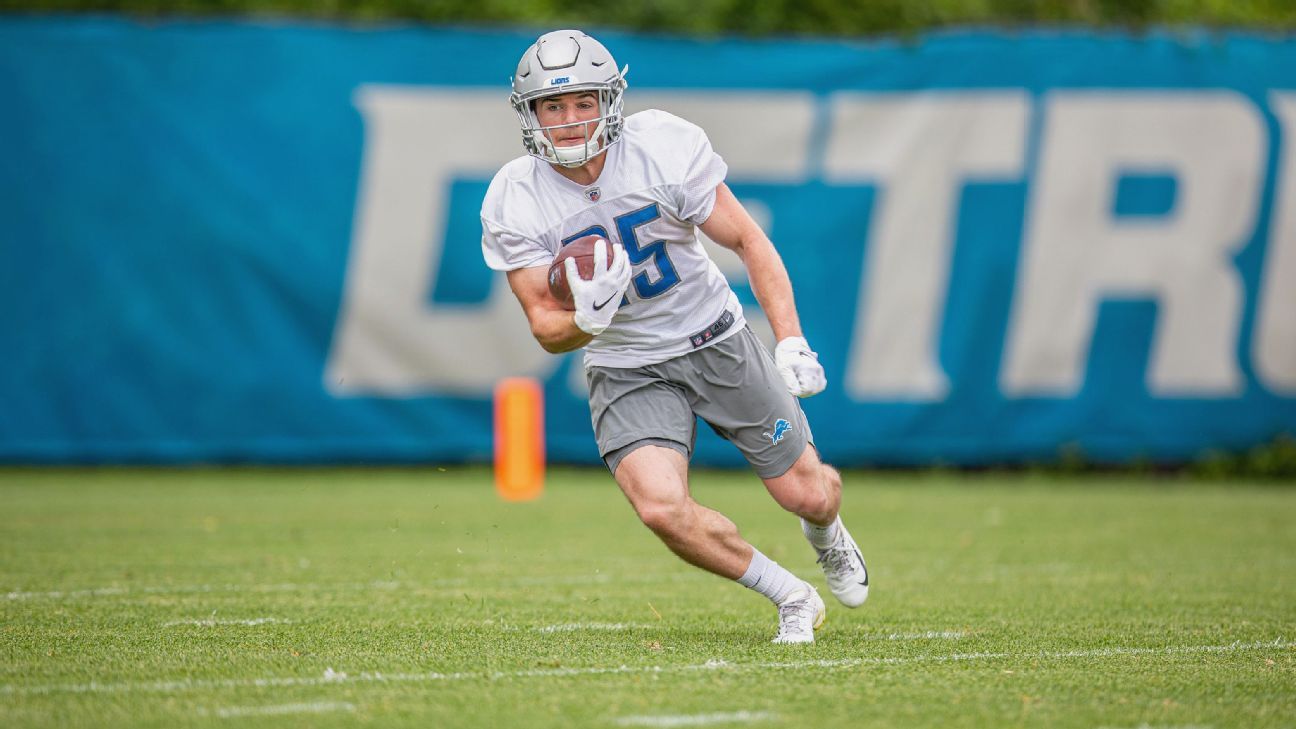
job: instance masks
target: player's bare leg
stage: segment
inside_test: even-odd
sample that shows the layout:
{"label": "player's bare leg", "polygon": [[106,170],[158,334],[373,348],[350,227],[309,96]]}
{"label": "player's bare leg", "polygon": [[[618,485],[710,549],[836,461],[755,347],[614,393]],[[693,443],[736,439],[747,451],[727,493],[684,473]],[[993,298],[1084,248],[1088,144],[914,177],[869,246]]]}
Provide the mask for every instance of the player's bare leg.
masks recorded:
{"label": "player's bare leg", "polygon": [[836,470],[820,461],[816,449],[808,445],[795,464],[781,476],[764,480],[768,490],[780,506],[801,517],[804,534],[815,550],[830,588],[839,601],[849,607],[858,607],[867,599],[869,582],[867,567],[857,545],[840,520],[841,476]]}
{"label": "player's bare leg", "polygon": [[688,491],[686,458],[675,450],[646,444],[632,451],[618,465],[614,476],[642,522],[659,537],[666,546],[684,561],[720,576],[735,580],[767,597],[780,609],[780,629],[775,641],[792,643],[813,642],[813,632],[824,620],[823,602],[813,588],[768,558],[741,537],[735,524],[725,516],[694,501]]}
{"label": "player's bare leg", "polygon": [[814,447],[807,445],[801,455],[789,470],[780,476],[764,479],[766,488],[780,506],[813,524],[821,526],[831,525],[837,518],[841,500],[841,478],[837,471],[821,462]]}
{"label": "player's bare leg", "polygon": [[687,461],[683,455],[669,448],[647,445],[630,452],[618,465],[615,478],[641,520],[653,532],[677,555],[688,563],[730,579],[741,577],[752,557],[752,547],[739,534],[736,525],[725,516],[694,501],[689,494],[687,483]]}

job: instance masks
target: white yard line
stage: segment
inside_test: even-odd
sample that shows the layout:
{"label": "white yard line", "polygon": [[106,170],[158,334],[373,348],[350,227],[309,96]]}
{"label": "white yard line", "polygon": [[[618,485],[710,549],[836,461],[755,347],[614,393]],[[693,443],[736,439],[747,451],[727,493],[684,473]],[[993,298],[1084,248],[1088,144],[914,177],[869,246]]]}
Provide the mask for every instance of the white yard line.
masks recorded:
{"label": "white yard line", "polygon": [[476,681],[628,674],[657,674],[699,671],[730,671],[824,669],[841,669],[861,666],[959,662],[1003,659],[1026,660],[1060,660],[1118,656],[1217,653],[1296,648],[1296,641],[1279,639],[1260,642],[1194,646],[1171,646],[1158,648],[1116,647],[1058,652],[1052,651],[1001,653],[962,653],[905,657],[878,657],[776,662],[736,663],[715,659],[703,663],[674,666],[639,666],[548,668],[496,672],[400,673],[359,672],[353,675],[329,669],[320,676],[298,676],[224,679],[186,679],[163,681],[104,683],[54,684],[30,686],[0,685],[0,695],[25,695],[63,693],[86,694],[112,694],[138,692],[166,693],[191,690],[289,687],[368,683],[428,683],[471,680]]}
{"label": "white yard line", "polygon": [[536,632],[548,633],[595,631],[618,631],[650,628],[655,626],[642,623],[598,623],[576,623],[552,625],[535,628]]}
{"label": "white yard line", "polygon": [[290,704],[218,708],[213,710],[199,710],[199,714],[205,716],[214,716],[222,718],[235,718],[251,716],[268,716],[307,713],[322,713],[338,711],[355,711],[355,705],[345,702],[313,702],[311,703],[294,703]]}
{"label": "white yard line", "polygon": [[628,574],[615,576],[605,573],[579,575],[521,576],[504,579],[448,578],[417,582],[379,581],[335,584],[307,583],[244,584],[234,583],[219,585],[118,586],[54,591],[28,591],[14,590],[2,594],[7,601],[50,600],[75,600],[104,597],[139,595],[211,594],[321,592],[400,590],[415,592],[423,590],[445,590],[457,588],[483,590],[536,586],[563,585],[586,585],[679,582],[692,580],[693,574]]}
{"label": "white yard line", "polygon": [[951,640],[960,639],[966,637],[966,633],[961,631],[927,631],[922,633],[895,633],[887,635],[887,640],[909,640],[942,639]]}
{"label": "white yard line", "polygon": [[227,626],[257,626],[267,624],[291,624],[295,621],[270,617],[263,618],[241,619],[218,619],[214,618],[200,619],[174,620],[162,624],[167,627],[178,626],[197,626],[204,627]]}
{"label": "white yard line", "polygon": [[1130,727],[1116,727],[1102,726],[1096,728],[1098,729],[1214,729],[1212,725],[1199,725],[1195,724],[1185,725],[1151,725],[1145,722],[1139,725]]}
{"label": "white yard line", "polygon": [[622,726],[672,727],[699,726],[732,723],[750,723],[777,719],[777,714],[763,711],[753,712],[744,710],[735,712],[719,712],[689,715],[659,715],[627,716],[616,719],[615,724]]}
{"label": "white yard line", "polygon": [[388,583],[374,582],[372,583],[328,586],[313,584],[298,584],[292,583],[264,584],[187,585],[119,587],[84,589],[61,591],[11,591],[5,594],[5,598],[10,601],[43,600],[73,600],[99,597],[137,595],[214,594],[233,593],[262,593],[314,591],[329,588],[338,590],[369,589],[384,589]]}
{"label": "white yard line", "polygon": [[61,591],[32,592],[24,591],[11,591],[5,594],[9,601],[36,599],[77,599],[91,597],[97,597],[128,594],[127,588],[113,587],[115,588],[101,588]]}

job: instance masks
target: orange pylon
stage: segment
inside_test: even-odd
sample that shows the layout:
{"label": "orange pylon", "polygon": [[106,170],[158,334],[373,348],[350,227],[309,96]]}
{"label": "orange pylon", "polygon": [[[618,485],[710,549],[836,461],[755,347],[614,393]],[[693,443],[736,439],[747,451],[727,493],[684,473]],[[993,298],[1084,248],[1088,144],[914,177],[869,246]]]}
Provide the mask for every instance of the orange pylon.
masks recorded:
{"label": "orange pylon", "polygon": [[526,501],[538,498],[543,492],[545,464],[544,437],[543,395],[540,383],[533,378],[517,377],[504,379],[497,383],[494,395],[494,437],[495,475],[497,491],[505,501]]}

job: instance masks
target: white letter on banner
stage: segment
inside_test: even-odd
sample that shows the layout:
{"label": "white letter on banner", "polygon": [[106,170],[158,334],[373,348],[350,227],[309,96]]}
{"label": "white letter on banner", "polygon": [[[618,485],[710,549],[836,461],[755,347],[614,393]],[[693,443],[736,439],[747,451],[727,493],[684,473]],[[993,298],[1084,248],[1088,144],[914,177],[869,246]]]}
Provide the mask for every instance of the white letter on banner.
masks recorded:
{"label": "white letter on banner", "polygon": [[1269,389],[1289,395],[1296,395],[1296,149],[1296,93],[1274,93],[1270,94],[1270,102],[1282,131],[1282,153],[1276,174],[1277,180],[1269,239],[1265,257],[1259,308],[1257,313],[1253,344],[1254,364],[1257,376]]}
{"label": "white letter on banner", "polygon": [[957,202],[962,184],[969,179],[1015,179],[1023,175],[1029,100],[1023,92],[989,91],[902,95],[843,94],[833,99],[832,134],[827,146],[825,176],[830,183],[877,181],[879,185],[868,241],[861,295],[858,300],[846,384],[848,394],[855,399],[940,400],[948,391],[948,379],[938,361],[940,324],[947,292]]}
{"label": "white letter on banner", "polygon": [[[441,262],[449,203],[449,184],[456,174],[490,175],[518,151],[517,121],[496,91],[430,89],[366,86],[357,91],[356,104],[365,119],[364,163],[343,301],[325,376],[326,387],[336,395],[410,395],[429,390],[478,395],[490,393],[497,380],[507,375],[545,375],[559,363],[534,343],[527,322],[503,276],[494,276],[488,302],[479,306],[433,305],[428,299]],[[479,238],[454,244],[480,246]]]}
{"label": "white letter on banner", "polygon": [[[1098,307],[1105,298],[1155,298],[1160,306],[1148,382],[1150,392],[1165,396],[1226,396],[1236,394],[1244,383],[1235,359],[1244,290],[1231,258],[1253,231],[1263,170],[1264,130],[1257,112],[1245,98],[1231,92],[1104,93],[1072,92],[1053,94],[1047,105],[1039,171],[1034,181],[1001,381],[1002,391],[1011,396],[1071,396],[1081,388]],[[1117,181],[1124,172],[1174,175],[1178,186],[1172,212],[1153,218],[1119,219],[1113,213]]]}

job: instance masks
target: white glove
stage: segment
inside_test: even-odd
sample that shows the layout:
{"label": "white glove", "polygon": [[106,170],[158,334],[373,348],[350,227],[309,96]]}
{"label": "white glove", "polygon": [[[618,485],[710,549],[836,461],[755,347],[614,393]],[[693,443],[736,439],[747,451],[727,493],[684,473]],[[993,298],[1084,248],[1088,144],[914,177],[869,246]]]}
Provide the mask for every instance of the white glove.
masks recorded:
{"label": "white glove", "polygon": [[594,336],[601,334],[610,324],[621,303],[622,297],[630,282],[631,270],[626,253],[620,243],[612,247],[612,260],[610,266],[608,259],[608,244],[606,240],[600,240],[595,243],[593,275],[589,280],[581,278],[575,260],[570,258],[565,261],[566,278],[576,307],[574,318],[576,326],[583,331]]}
{"label": "white glove", "polygon": [[822,392],[826,386],[826,374],[817,359],[817,354],[811,351],[805,338],[801,337],[788,337],[778,342],[774,351],[776,367],[783,379],[790,393],[798,397],[808,397]]}

